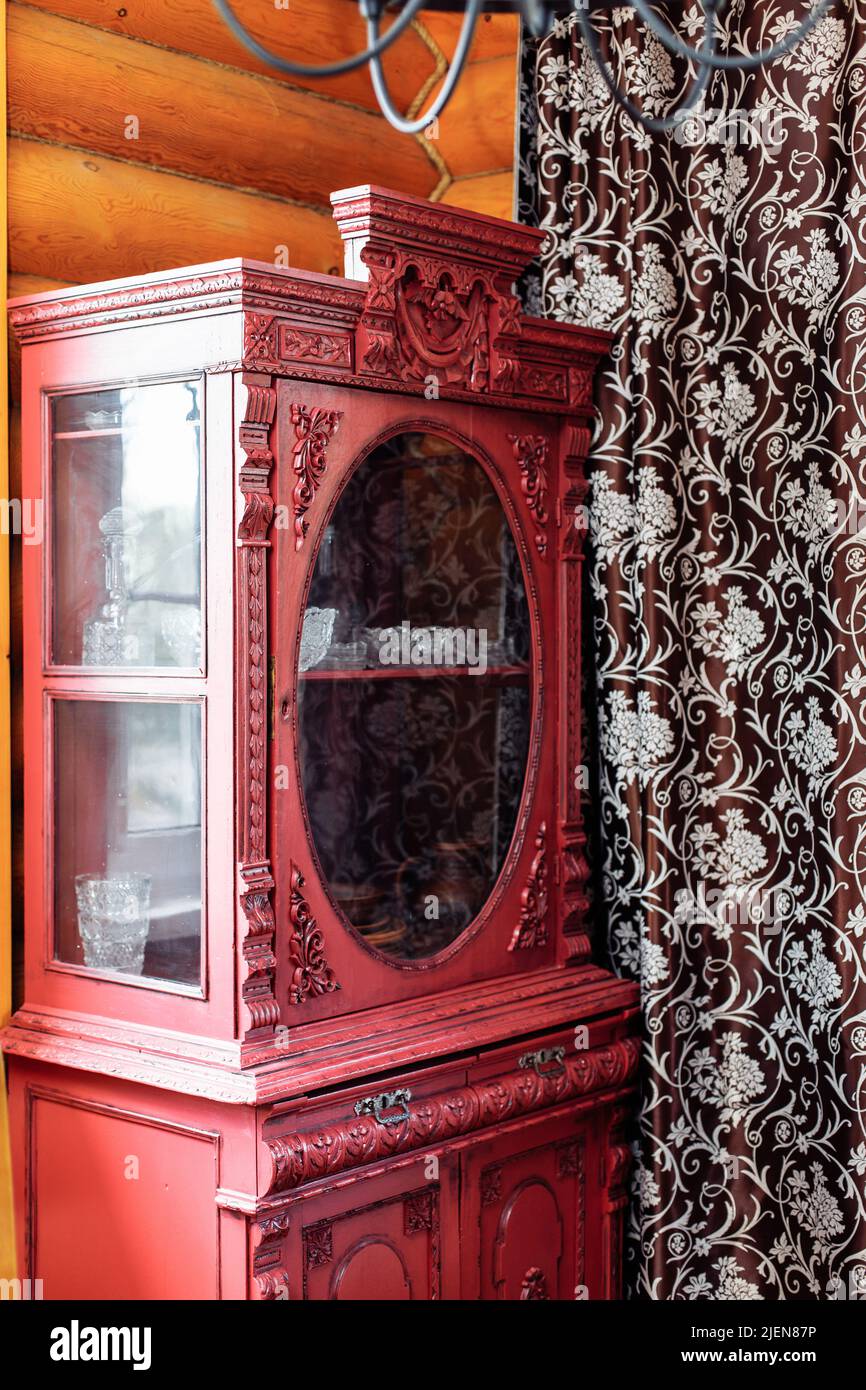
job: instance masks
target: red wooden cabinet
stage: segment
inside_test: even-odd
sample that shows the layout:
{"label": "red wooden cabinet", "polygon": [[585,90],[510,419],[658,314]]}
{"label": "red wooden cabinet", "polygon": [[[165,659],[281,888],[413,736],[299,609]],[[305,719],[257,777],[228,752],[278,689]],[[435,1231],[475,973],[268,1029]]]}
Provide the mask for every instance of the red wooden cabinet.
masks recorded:
{"label": "red wooden cabinet", "polygon": [[346,280],[238,261],[36,296],[11,306],[22,348],[24,495],[43,504],[44,533],[24,549],[26,998],[7,1031],[24,1271],[52,1297],[555,1299],[617,1296],[626,1157],[622,1132],[636,1072],[635,989],[592,963],[584,925],[586,868],[580,805],[580,590],[592,378],[606,335],[525,317],[512,287],[540,240],[537,231],[365,187],[333,197],[346,248]]}

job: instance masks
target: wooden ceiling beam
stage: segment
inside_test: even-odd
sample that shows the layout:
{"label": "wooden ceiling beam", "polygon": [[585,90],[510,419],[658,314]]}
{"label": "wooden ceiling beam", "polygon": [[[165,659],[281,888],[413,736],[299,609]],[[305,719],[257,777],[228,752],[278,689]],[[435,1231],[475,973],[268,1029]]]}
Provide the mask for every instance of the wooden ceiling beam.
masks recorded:
{"label": "wooden ceiling beam", "polygon": [[[367,68],[325,82],[315,79],[281,79],[273,68],[255,58],[228,30],[210,0],[126,0],[123,5],[100,0],[29,0],[36,8],[131,38],[267,76],[378,111]],[[366,47],[365,29],[356,7],[341,0],[289,0],[288,8],[277,8],[273,0],[235,0],[236,11],[255,38],[273,51],[296,62],[317,65],[346,58]],[[383,62],[397,102],[406,108],[434,70],[434,62],[425,45],[410,27],[385,54]]]}
{"label": "wooden ceiling beam", "polygon": [[9,125],[12,132],[326,208],[331,190],[363,181],[388,184],[419,196],[428,196],[441,177],[419,142],[394,132],[384,118],[245,73],[107,33],[17,4],[8,6],[9,86]]}
{"label": "wooden ceiling beam", "polygon": [[341,273],[342,253],[339,234],[330,214],[316,210],[37,141],[14,138],[9,143],[10,272],[80,283],[132,275],[242,255],[271,262],[285,245],[290,263],[308,269]]}

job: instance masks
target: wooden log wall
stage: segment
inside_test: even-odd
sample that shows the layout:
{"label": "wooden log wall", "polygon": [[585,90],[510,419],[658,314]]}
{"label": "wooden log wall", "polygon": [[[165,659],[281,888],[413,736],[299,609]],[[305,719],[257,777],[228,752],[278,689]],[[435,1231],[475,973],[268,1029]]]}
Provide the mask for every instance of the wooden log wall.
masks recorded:
{"label": "wooden log wall", "polygon": [[[467,69],[432,138],[398,136],[379,114],[367,69],[327,82],[284,80],[238,45],[209,0],[35,0],[7,5],[9,149],[9,294],[65,283],[80,283],[242,254],[267,261],[279,256],[305,268],[328,271],[341,267],[340,249],[327,198],[332,190],[369,181],[502,216],[511,215],[518,29],[513,16],[492,16],[480,22]],[[246,0],[240,9],[253,33],[267,46],[300,62],[320,63],[364,47],[363,27],[351,0]],[[456,43],[461,16],[426,12],[389,50],[384,66],[396,101],[403,110],[419,109],[435,89]]]}

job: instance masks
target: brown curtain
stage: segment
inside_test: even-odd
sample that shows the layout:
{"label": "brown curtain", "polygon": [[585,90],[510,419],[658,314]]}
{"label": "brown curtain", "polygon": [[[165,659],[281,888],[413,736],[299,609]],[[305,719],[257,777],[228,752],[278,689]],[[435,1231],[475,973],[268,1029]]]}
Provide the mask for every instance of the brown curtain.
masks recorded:
{"label": "brown curtain", "polygon": [[[866,751],[866,37],[865,0],[842,0],[794,54],[755,75],[715,76],[700,119],[671,136],[651,137],[614,107],[571,19],[523,50],[522,215],[549,231],[539,274],[526,290],[533,311],[615,330],[616,346],[599,388],[600,423],[592,459],[589,629],[595,700],[588,752],[598,774],[597,910],[616,968],[641,983],[646,1041],[628,1272],[634,1294],[665,1299],[797,1299],[866,1296]],[[591,17],[616,80],[653,114],[664,114],[688,84],[688,72],[621,7]],[[801,0],[749,0],[723,9],[722,52],[766,47],[808,12]],[[697,5],[658,5],[693,45],[702,35]]]}

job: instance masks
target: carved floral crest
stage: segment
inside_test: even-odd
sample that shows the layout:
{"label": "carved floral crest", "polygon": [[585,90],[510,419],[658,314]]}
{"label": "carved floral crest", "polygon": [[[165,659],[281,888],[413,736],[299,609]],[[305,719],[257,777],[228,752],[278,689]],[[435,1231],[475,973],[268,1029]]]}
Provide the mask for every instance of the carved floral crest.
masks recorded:
{"label": "carved floral crest", "polygon": [[438,258],[365,251],[363,258],[371,273],[364,322],[368,339],[362,362],[368,371],[398,375],[405,380],[424,380],[431,376],[441,385],[459,385],[477,392],[489,389],[490,338],[490,307],[496,296],[488,277],[474,267],[446,266]]}
{"label": "carved floral crest", "polygon": [[548,940],[547,918],[549,905],[547,852],[547,832],[546,823],[542,822],[538,828],[535,841],[535,852],[530,868],[526,884],[521,896],[522,905],[519,920],[514,930],[509,950],[532,949],[546,945]]}
{"label": "carved floral crest", "polygon": [[291,893],[289,913],[291,930],[289,939],[290,961],[292,973],[288,1002],[293,1005],[302,1004],[307,998],[335,991],[341,988],[326,961],[324,937],[303,894],[304,878],[297,866],[291,865]]}
{"label": "carved floral crest", "polygon": [[528,508],[536,524],[535,543],[539,554],[544,556],[548,550],[547,527],[549,518],[547,502],[548,496],[548,438],[544,435],[513,435],[509,436],[520,473],[521,488]]}
{"label": "carved floral crest", "polygon": [[520,1301],[550,1301],[546,1276],[540,1268],[534,1266],[527,1269],[522,1282]]}
{"label": "carved floral crest", "polygon": [[487,308],[488,297],[481,282],[477,280],[460,293],[450,272],[433,269],[427,281],[415,267],[409,267],[403,280],[398,283],[396,297],[396,320],[403,358],[403,374],[432,374],[444,382],[463,382],[475,390],[487,389],[489,358]]}
{"label": "carved floral crest", "polygon": [[297,404],[291,404],[291,417],[296,437],[293,452],[293,465],[296,481],[292,494],[296,551],[301,549],[308,530],[306,514],[320,485],[326,469],[326,449],[342,417],[342,412]]}

